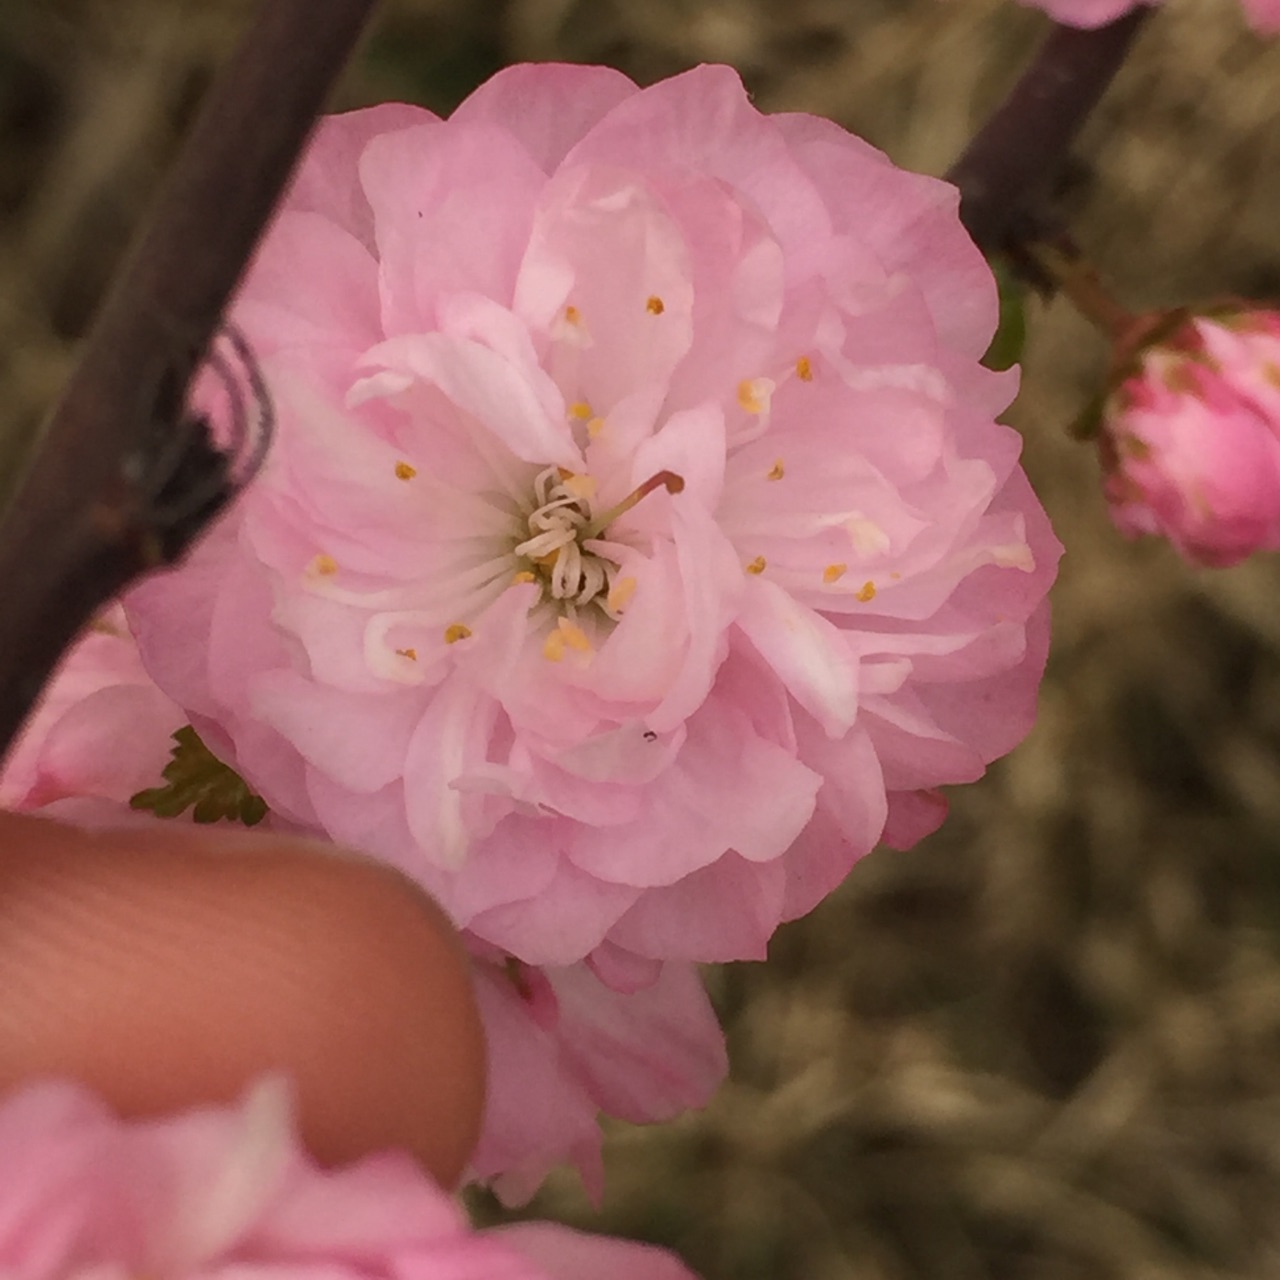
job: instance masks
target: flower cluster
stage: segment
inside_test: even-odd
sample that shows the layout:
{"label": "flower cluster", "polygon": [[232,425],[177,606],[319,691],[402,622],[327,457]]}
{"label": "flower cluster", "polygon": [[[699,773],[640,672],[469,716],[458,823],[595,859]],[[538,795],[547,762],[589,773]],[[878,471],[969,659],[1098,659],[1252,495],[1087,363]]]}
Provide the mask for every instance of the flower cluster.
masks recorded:
{"label": "flower cluster", "polygon": [[[1043,9],[1057,22],[1081,28],[1096,28],[1104,25],[1143,5],[1155,5],[1161,0],[1022,0],[1022,2]],[[1261,34],[1280,34],[1280,0],[1241,0],[1247,21],[1254,30]]]}
{"label": "flower cluster", "polygon": [[389,1152],[337,1171],[320,1171],[301,1150],[294,1135],[287,1092],[279,1081],[260,1084],[239,1107],[197,1110],[169,1118],[131,1123],[119,1121],[96,1098],[76,1086],[53,1082],[29,1087],[0,1103],[0,1272],[11,1280],[46,1280],[69,1275],[151,1276],[174,1280],[252,1275],[265,1280],[324,1275],[332,1280],[375,1280],[409,1276],[420,1280],[571,1280],[602,1274],[624,1280],[693,1280],[691,1273],[670,1254],[648,1246],[588,1236],[558,1226],[533,1224],[473,1233],[458,1208],[407,1156]]}
{"label": "flower cluster", "polygon": [[1219,567],[1236,564],[1255,551],[1280,549],[1280,314],[1262,311],[1217,312],[1209,316],[1192,316],[1144,350],[1108,399],[1100,438],[1106,493],[1114,523],[1126,535],[1163,534],[1191,563]]}

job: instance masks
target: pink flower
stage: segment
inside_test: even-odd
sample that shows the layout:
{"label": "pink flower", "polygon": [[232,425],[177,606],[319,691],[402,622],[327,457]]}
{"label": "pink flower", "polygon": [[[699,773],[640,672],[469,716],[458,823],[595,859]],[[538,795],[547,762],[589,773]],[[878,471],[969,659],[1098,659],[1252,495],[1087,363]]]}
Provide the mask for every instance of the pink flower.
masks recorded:
{"label": "pink flower", "polygon": [[169,758],[172,733],[186,722],[182,710],[157,688],[144,669],[122,609],[117,604],[103,613],[69,652],[41,698],[0,773],[0,808],[45,811],[51,815],[76,817],[127,802],[134,793],[157,782]]}
{"label": "pink flower", "polygon": [[776,925],[811,909],[880,838],[908,844],[942,820],[941,785],[974,780],[1029,729],[1047,640],[1045,599],[1060,550],[1017,464],[1018,436],[994,422],[1015,383],[978,365],[997,318],[992,275],[958,223],[953,188],[903,171],[834,124],[805,115],[761,116],[730,69],[707,66],[645,89],[604,68],[524,65],[500,73],[443,122],[415,107],[385,106],[326,121],[234,311],[260,357],[280,415],[275,453],[237,510],[178,572],[142,586],[128,602],[149,670],[209,743],[280,816],[391,861],[422,882],[481,943],[530,965],[568,968],[605,948],[653,962],[760,958]]}
{"label": "pink flower", "polygon": [[[1098,28],[1143,5],[1156,5],[1161,0],[1021,0],[1026,4],[1042,9],[1058,23],[1083,28]],[[1260,34],[1280,34],[1280,0],[1242,0],[1246,18],[1252,28]]]}
{"label": "pink flower", "polygon": [[508,1204],[526,1201],[554,1165],[567,1160],[578,1166],[590,1195],[598,1201],[603,1189],[598,1112],[636,1123],[663,1121],[707,1103],[727,1072],[724,1038],[694,966],[679,964],[645,965],[616,956],[618,967],[600,977],[587,963],[544,971],[488,960],[477,961],[477,992],[490,1050],[489,1089],[481,1138],[470,1167],[471,1178],[489,1183]]}
{"label": "pink flower", "polygon": [[1247,19],[1254,30],[1261,34],[1280,34],[1280,0],[1242,0]]}
{"label": "pink flower", "polygon": [[122,1123],[84,1089],[65,1083],[34,1084],[0,1103],[0,1272],[10,1280],[52,1280],[69,1275],[146,1275],[160,1280],[249,1275],[299,1280],[323,1274],[330,1280],[578,1280],[605,1274],[625,1280],[692,1280],[691,1273],[671,1255],[647,1246],[587,1236],[545,1223],[475,1234],[456,1206],[406,1155],[389,1152],[337,1171],[320,1171],[299,1147],[292,1129],[287,1091],[279,1081],[260,1084],[239,1107],[202,1109],[158,1120]]}
{"label": "pink flower", "polygon": [[1160,0],[1021,0],[1025,4],[1042,9],[1055,21],[1066,25],[1084,28],[1096,28],[1111,22],[1143,4],[1157,4]]}
{"label": "pink flower", "polygon": [[1266,312],[1193,319],[1142,354],[1136,371],[1122,382],[1107,403],[1101,439],[1106,494],[1114,523],[1126,535],[1163,534],[1192,563],[1220,567],[1236,564],[1255,551],[1280,549],[1280,316]]}

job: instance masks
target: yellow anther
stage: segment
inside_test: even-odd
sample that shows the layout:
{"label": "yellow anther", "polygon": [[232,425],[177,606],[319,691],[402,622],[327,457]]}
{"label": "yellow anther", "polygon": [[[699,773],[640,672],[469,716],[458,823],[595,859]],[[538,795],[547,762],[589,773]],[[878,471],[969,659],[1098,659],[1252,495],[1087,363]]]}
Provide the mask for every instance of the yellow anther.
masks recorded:
{"label": "yellow anther", "polygon": [[558,629],[551,632],[545,639],[542,650],[543,655],[546,660],[554,662],[559,662],[563,659],[565,650],[565,640],[563,635]]}
{"label": "yellow anther", "polygon": [[612,586],[607,596],[606,601],[609,610],[615,613],[623,612],[633,596],[637,588],[637,580],[633,577],[627,576],[618,579]]}
{"label": "yellow anther", "polygon": [[395,653],[412,661],[417,661],[417,652],[413,647],[396,649]]}
{"label": "yellow anther", "polygon": [[604,417],[593,417],[587,424],[587,434],[590,439],[594,439],[598,437],[606,425]]}
{"label": "yellow anther", "polygon": [[813,373],[810,359],[806,356],[802,356],[797,359],[795,367],[796,373],[800,380],[807,382],[813,380]]}
{"label": "yellow anther", "polygon": [[1264,380],[1276,388],[1280,388],[1280,363],[1268,361],[1263,364],[1262,372]]}
{"label": "yellow anther", "polygon": [[543,657],[550,661],[557,662],[562,661],[567,647],[585,653],[591,653],[591,644],[589,639],[579,626],[562,617],[557,621],[557,628],[548,635],[543,646]]}
{"label": "yellow anther", "polygon": [[569,407],[568,412],[571,417],[581,420],[589,420],[592,416],[592,411],[590,405],[584,401],[579,401],[572,403]]}
{"label": "yellow anther", "polygon": [[592,649],[590,640],[584,631],[576,624],[563,617],[558,620],[558,632],[564,636],[564,641],[567,646],[579,652],[590,653]]}
{"label": "yellow anther", "polygon": [[775,481],[782,479],[785,473],[784,461],[780,458],[775,461],[770,469],[766,474],[766,480]]}
{"label": "yellow anther", "polygon": [[843,563],[834,563],[827,566],[823,572],[823,580],[827,585],[832,584],[839,580],[847,571],[847,564]]}
{"label": "yellow anther", "polygon": [[665,305],[662,299],[656,295],[652,295],[647,299],[646,306],[646,310],[653,315],[661,315],[665,310]]}
{"label": "yellow anther", "polygon": [[747,573],[754,575],[759,575],[763,573],[768,565],[764,555],[759,555],[745,566]]}
{"label": "yellow anther", "polygon": [[532,583],[537,581],[536,575],[532,572],[528,570],[521,570],[514,574],[511,585],[515,585],[527,583]]}
{"label": "yellow anther", "polygon": [[324,576],[330,576],[338,572],[338,565],[332,556],[323,553],[316,555],[311,563],[311,569],[317,574]]}
{"label": "yellow anther", "polygon": [[592,477],[582,474],[570,473],[563,477],[563,487],[577,499],[589,499],[595,496],[596,488],[596,482]]}
{"label": "yellow anther", "polygon": [[860,601],[866,603],[874,599],[876,595],[876,588],[873,582],[867,581],[856,594],[856,598]]}
{"label": "yellow anther", "polygon": [[409,480],[415,477],[417,473],[417,469],[407,462],[403,461],[398,461],[395,466],[395,473],[398,478],[405,481]]}
{"label": "yellow anther", "polygon": [[768,378],[744,379],[738,386],[737,400],[741,407],[748,413],[757,414],[765,412],[768,408],[775,384]]}
{"label": "yellow anther", "polygon": [[564,319],[568,324],[576,326],[581,323],[581,314],[578,308],[573,305],[567,305],[564,311]]}
{"label": "yellow anther", "polygon": [[444,635],[445,644],[452,644],[470,637],[472,633],[471,629],[463,623],[454,623],[445,628]]}

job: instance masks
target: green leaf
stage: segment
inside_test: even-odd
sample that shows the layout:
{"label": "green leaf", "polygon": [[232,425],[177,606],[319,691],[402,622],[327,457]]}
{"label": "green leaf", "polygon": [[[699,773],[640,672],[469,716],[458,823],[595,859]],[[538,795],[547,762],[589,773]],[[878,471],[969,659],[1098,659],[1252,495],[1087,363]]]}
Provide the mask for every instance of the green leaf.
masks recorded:
{"label": "green leaf", "polygon": [[999,320],[997,330],[982,360],[987,368],[997,371],[1006,370],[1021,360],[1026,345],[1026,323],[1025,302],[1027,287],[1003,258],[997,258],[991,265],[997,281],[999,302]]}
{"label": "green leaf", "polygon": [[175,732],[171,759],[162,772],[167,785],[142,791],[130,798],[130,806],[135,809],[153,811],[158,817],[175,818],[190,808],[195,822],[205,824],[223,820],[240,822],[247,826],[257,825],[268,811],[265,801],[250,790],[242,778],[210,752],[192,726],[188,725]]}

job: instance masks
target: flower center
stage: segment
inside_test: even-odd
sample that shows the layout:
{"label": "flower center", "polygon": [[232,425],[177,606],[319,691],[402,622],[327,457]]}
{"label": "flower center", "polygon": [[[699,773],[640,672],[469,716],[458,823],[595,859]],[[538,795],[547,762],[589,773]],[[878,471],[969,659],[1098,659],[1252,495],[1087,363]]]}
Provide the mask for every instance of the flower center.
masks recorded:
{"label": "flower center", "polygon": [[676,494],[684,488],[682,476],[663,470],[646,481],[615,506],[600,512],[594,511],[595,481],[552,465],[538,474],[534,482],[534,506],[525,521],[529,536],[515,546],[513,551],[526,565],[517,575],[518,580],[539,581],[554,602],[561,604],[571,619],[577,610],[593,603],[614,622],[619,618],[622,605],[612,579],[619,565],[594,543],[612,522],[660,486]]}

